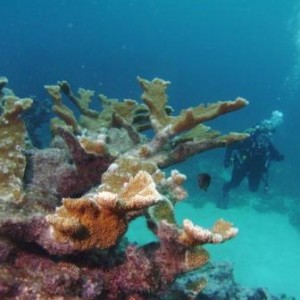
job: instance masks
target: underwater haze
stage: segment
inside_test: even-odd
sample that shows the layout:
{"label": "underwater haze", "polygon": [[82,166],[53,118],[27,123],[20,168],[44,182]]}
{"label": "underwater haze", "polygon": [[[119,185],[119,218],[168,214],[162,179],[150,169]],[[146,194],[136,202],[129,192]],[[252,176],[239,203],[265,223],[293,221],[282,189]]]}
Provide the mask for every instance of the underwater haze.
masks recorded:
{"label": "underwater haze", "polygon": [[[186,186],[190,197],[182,203],[177,217],[181,220],[184,216],[190,216],[194,222],[210,226],[215,218],[223,217],[233,222],[241,230],[237,238],[216,249],[210,249],[213,261],[228,261],[233,263],[235,278],[237,282],[250,287],[265,287],[272,293],[284,293],[300,299],[300,192],[299,188],[300,164],[299,114],[300,106],[300,0],[81,0],[0,0],[1,13],[0,42],[0,75],[9,78],[9,87],[20,97],[33,96],[40,101],[48,97],[44,89],[44,84],[54,84],[59,80],[67,80],[75,87],[84,87],[114,98],[140,99],[141,92],[136,79],[137,75],[150,79],[157,77],[170,81],[171,85],[168,91],[170,103],[175,111],[188,107],[220,100],[232,100],[239,96],[247,99],[250,103],[246,108],[208,123],[222,132],[242,131],[271,116],[272,111],[278,110],[283,113],[283,123],[274,135],[274,144],[286,156],[283,162],[271,164],[268,193],[251,193],[244,184],[233,191],[229,207],[225,211],[215,207],[223,185],[231,174],[223,168],[224,148],[197,155],[187,162],[178,165],[178,169],[188,175]],[[212,177],[211,184],[206,193],[197,186],[197,173],[208,172]],[[39,137],[41,144],[47,145],[50,139],[47,120],[40,119],[46,125]],[[128,234],[130,239],[143,243],[146,233],[131,230]]]}

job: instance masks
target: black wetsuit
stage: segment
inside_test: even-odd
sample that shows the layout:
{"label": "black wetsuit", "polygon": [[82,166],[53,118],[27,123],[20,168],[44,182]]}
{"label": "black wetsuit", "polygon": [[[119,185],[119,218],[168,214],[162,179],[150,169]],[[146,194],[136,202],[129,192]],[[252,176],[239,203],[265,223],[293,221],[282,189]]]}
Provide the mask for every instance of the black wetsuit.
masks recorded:
{"label": "black wetsuit", "polygon": [[233,166],[231,180],[223,185],[223,197],[217,204],[218,207],[226,208],[228,204],[228,192],[232,189],[240,185],[244,178],[247,177],[250,191],[254,192],[258,190],[261,181],[263,181],[266,189],[268,189],[268,171],[269,165],[271,160],[280,161],[285,157],[275,148],[272,142],[270,133],[262,132],[258,130],[249,135],[251,136],[240,142],[235,143],[227,147],[225,156],[224,165],[226,167]]}

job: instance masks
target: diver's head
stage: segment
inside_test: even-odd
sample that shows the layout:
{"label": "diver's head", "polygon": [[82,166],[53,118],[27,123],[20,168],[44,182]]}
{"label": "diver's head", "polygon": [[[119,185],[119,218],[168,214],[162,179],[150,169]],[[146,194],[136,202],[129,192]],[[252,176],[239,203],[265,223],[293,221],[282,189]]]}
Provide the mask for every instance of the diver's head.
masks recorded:
{"label": "diver's head", "polygon": [[270,118],[268,119],[263,120],[258,126],[261,131],[270,132],[274,132],[283,122],[283,113],[277,110],[275,111],[273,111]]}
{"label": "diver's head", "polygon": [[273,132],[282,124],[283,120],[283,113],[279,111],[275,110],[277,111],[273,111],[270,118],[264,120],[257,125],[245,131],[250,135],[250,138],[257,140],[255,141],[262,140],[264,144],[266,140],[267,141],[270,141],[272,137]]}

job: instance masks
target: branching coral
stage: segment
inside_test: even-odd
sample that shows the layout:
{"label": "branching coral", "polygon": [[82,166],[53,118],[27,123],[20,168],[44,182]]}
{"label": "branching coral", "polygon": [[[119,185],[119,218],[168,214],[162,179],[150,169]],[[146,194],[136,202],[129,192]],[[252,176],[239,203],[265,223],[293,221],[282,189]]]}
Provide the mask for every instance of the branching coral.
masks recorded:
{"label": "branching coral", "polygon": [[[54,101],[53,111],[57,113],[60,118],[53,121],[53,131],[57,132],[57,125],[61,126],[62,122],[75,133],[80,133],[81,138],[85,139],[86,143],[92,143],[100,132],[104,137],[111,154],[119,155],[121,151],[127,155],[128,151],[135,151],[131,155],[147,158],[163,168],[182,161],[195,154],[218,147],[223,147],[230,143],[243,139],[247,135],[234,133],[222,135],[201,123],[215,118],[226,113],[242,108],[249,103],[241,97],[233,101],[220,101],[216,103],[206,105],[202,105],[184,110],[177,116],[171,116],[172,111],[168,105],[167,88],[171,83],[157,78],[150,81],[137,77],[143,91],[142,98],[146,104],[140,104],[136,101],[127,99],[122,102],[115,99],[110,99],[101,94],[99,96],[102,102],[103,109],[100,113],[90,109],[89,104],[94,93],[91,91],[80,89],[77,97],[66,80],[54,86],[45,86]],[[78,121],[74,118],[74,114],[61,102],[63,93],[83,112]],[[146,129],[153,129],[156,135],[148,142],[138,133]],[[122,139],[122,148],[118,143]]]}
{"label": "branching coral", "polygon": [[[188,195],[183,186],[186,176],[174,169],[169,176],[159,169],[184,160],[191,155],[243,139],[246,135],[233,133],[224,136],[201,123],[245,106],[248,102],[242,98],[189,108],[174,117],[167,102],[168,98],[166,92],[169,82],[158,79],[151,81],[137,78],[143,90],[142,98],[145,103],[132,100],[117,101],[101,95],[103,110],[99,112],[91,109],[89,105],[94,92],[80,88],[76,95],[66,81],[46,87],[53,101],[53,110],[59,117],[52,122],[53,141],[50,148],[41,150],[33,149],[26,150],[26,162],[23,154],[25,127],[19,115],[32,103],[30,99],[21,99],[11,96],[1,98],[2,112],[0,119],[0,132],[1,150],[0,165],[2,169],[1,185],[0,235],[12,245],[3,259],[6,263],[2,270],[8,274],[15,267],[23,268],[28,257],[35,257],[38,270],[42,269],[41,264],[49,265],[49,272],[43,276],[41,271],[35,278],[30,268],[15,278],[15,283],[21,287],[17,290],[6,284],[11,277],[0,275],[0,296],[27,297],[28,287],[23,280],[22,274],[26,274],[30,283],[36,278],[42,286],[33,290],[32,295],[46,298],[57,297],[77,299],[95,299],[100,296],[106,299],[144,299],[164,293],[179,275],[201,267],[209,261],[209,254],[202,246],[208,243],[221,243],[235,236],[238,230],[229,223],[220,219],[210,231],[185,219],[182,226],[177,224],[174,212],[176,204]],[[148,227],[157,237],[158,241],[141,247],[129,245],[125,251],[121,250],[120,243],[132,219],[145,215]],[[81,114],[77,121],[73,111],[63,103],[63,95],[79,109]],[[20,211],[3,200],[11,199],[21,201],[24,192],[26,196]],[[192,286],[198,292],[206,285],[202,279]],[[141,133],[147,129],[152,129],[155,137],[149,138]],[[66,272],[67,278],[61,284],[62,276],[60,272]],[[63,254],[68,254],[68,264],[63,262]],[[11,165],[6,174],[2,168]],[[7,293],[1,291],[1,285],[7,288]],[[10,250],[14,259],[9,263]],[[49,275],[52,271],[55,275],[52,280]],[[52,254],[59,261],[54,263]],[[47,294],[45,287],[52,287]],[[23,255],[23,251],[29,252],[29,256]],[[83,260],[77,260],[78,256],[83,256]],[[118,253],[117,257],[113,257],[112,253]],[[109,262],[109,268],[103,261]]]}
{"label": "branching coral", "polygon": [[[140,137],[138,132],[143,131],[151,127],[149,123],[149,109],[143,104],[138,104],[137,101],[126,99],[123,101],[119,101],[116,99],[111,99],[102,94],[99,95],[102,106],[102,111],[100,112],[90,109],[89,106],[91,99],[94,95],[94,91],[82,89],[81,87],[78,91],[78,97],[72,90],[70,85],[67,81],[57,82],[57,85],[51,85],[45,86],[53,101],[53,111],[58,115],[60,119],[52,119],[52,126],[54,133],[57,125],[66,125],[71,127],[71,129],[75,134],[82,130],[88,130],[91,132],[99,132],[100,128],[120,127],[125,128],[132,140],[136,143],[140,142]],[[81,114],[79,120],[77,121],[72,111],[67,108],[62,102],[62,96],[64,95],[80,110]],[[170,108],[167,108],[166,112],[170,112]]]}
{"label": "branching coral", "polygon": [[72,91],[70,86],[68,82],[66,81],[61,81],[63,82],[58,82],[58,85],[61,91],[77,106],[82,114],[89,117],[94,118],[98,116],[97,112],[91,109],[89,109],[89,105],[91,101],[91,97],[94,95],[94,91],[88,90],[81,88],[78,91],[79,97],[76,97]]}
{"label": "branching coral", "polygon": [[213,131],[208,127],[203,125],[202,123],[213,119],[219,116],[241,108],[249,104],[244,98],[238,98],[233,101],[220,101],[212,104],[202,105],[184,110],[177,116],[169,116],[165,109],[168,98],[166,92],[167,88],[170,84],[170,82],[155,78],[151,82],[139,77],[137,78],[143,90],[142,98],[150,110],[150,116],[152,127],[156,134],[149,144],[143,145],[140,150],[140,154],[146,156],[151,156],[154,161],[161,167],[165,167],[177,163],[186,159],[193,154],[202,152],[213,148],[226,146],[228,144],[245,138],[246,134],[239,134],[233,133],[223,136],[217,131]]}
{"label": "branching coral", "polygon": [[[176,202],[186,197],[186,193],[182,186],[185,176],[174,170],[168,178],[158,169],[181,161],[192,155],[212,148],[224,146],[228,143],[243,139],[246,135],[233,133],[223,136],[200,123],[245,106],[248,102],[241,98],[231,101],[220,102],[206,106],[202,105],[181,112],[179,116],[170,116],[167,109],[167,98],[166,89],[170,83],[156,78],[151,82],[138,78],[144,92],[142,96],[151,122],[147,127],[154,129],[155,135],[152,140],[142,143],[133,124],[134,117],[131,111],[143,109],[134,101],[121,103],[101,95],[105,110],[92,118],[107,127],[112,126],[124,128],[137,147],[133,147],[119,156],[103,175],[101,184],[94,196],[89,196],[78,199],[64,199],[62,207],[58,209],[55,215],[48,216],[47,219],[54,228],[54,238],[59,241],[71,243],[75,249],[89,249],[94,247],[107,248],[115,244],[127,229],[128,221],[142,214],[146,215],[149,228],[160,238],[161,242],[156,250],[151,249],[151,261],[157,261],[158,266],[162,267],[160,278],[169,278],[167,282],[172,282],[178,274],[200,267],[208,261],[208,253],[200,245],[208,243],[217,243],[222,242],[234,236],[238,231],[225,221],[218,221],[212,231],[193,224],[189,219],[184,221],[183,230],[177,225],[174,215],[174,206]],[[140,169],[152,180],[151,185],[156,185],[160,201],[156,205],[140,206],[140,195],[134,195],[129,187],[133,187],[132,179],[140,176]],[[79,107],[81,101],[73,95],[68,85],[64,83],[62,90],[72,102]],[[91,117],[82,110],[85,127],[88,131],[95,127],[88,126],[87,118]],[[90,141],[84,137],[78,137],[82,144],[92,145]],[[144,181],[135,179],[136,187]],[[108,143],[107,151],[112,151],[108,140],[104,138]],[[130,196],[134,201],[123,201]],[[108,228],[112,229],[108,237]],[[171,261],[166,257],[172,257]]]}

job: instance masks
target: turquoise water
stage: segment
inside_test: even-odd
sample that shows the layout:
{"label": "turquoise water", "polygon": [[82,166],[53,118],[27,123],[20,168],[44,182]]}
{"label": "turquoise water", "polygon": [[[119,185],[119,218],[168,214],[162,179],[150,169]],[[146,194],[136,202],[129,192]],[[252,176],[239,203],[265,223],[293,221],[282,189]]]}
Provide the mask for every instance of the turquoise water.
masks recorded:
{"label": "turquoise water", "polygon": [[[220,245],[209,245],[205,246],[210,252],[212,261],[218,262],[225,261],[233,263],[235,281],[248,287],[262,287],[267,288],[269,292],[277,295],[283,293],[300,299],[300,275],[299,271],[300,259],[299,251],[300,247],[300,233],[299,228],[292,226],[289,220],[289,214],[290,204],[299,201],[297,186],[298,183],[294,180],[290,182],[281,179],[291,175],[289,171],[296,162],[288,160],[284,162],[272,164],[270,169],[269,190],[267,194],[260,190],[256,193],[249,192],[246,180],[237,188],[231,192],[229,206],[226,210],[216,208],[215,202],[221,195],[221,188],[224,182],[230,178],[230,170],[224,169],[222,164],[224,151],[219,150],[197,155],[188,162],[178,165],[180,171],[188,175],[185,186],[189,193],[189,197],[175,206],[175,210],[178,223],[182,225],[182,220],[186,218],[191,219],[194,223],[210,229],[218,218],[223,218],[231,222],[240,229],[237,238]],[[128,236],[131,241],[138,241],[141,245],[150,241],[155,237],[146,228],[145,222],[142,218],[131,225]],[[197,184],[197,174],[204,171],[210,173],[212,177],[212,182],[207,192],[200,190]]]}
{"label": "turquoise water", "polygon": [[[233,99],[240,95],[251,102],[247,108],[209,123],[224,133],[233,130],[243,130],[269,117],[273,110],[281,110],[284,115],[284,122],[275,135],[276,146],[284,153],[286,158],[284,162],[272,165],[270,176],[270,194],[250,194],[244,184],[233,195],[229,209],[225,211],[217,210],[214,205],[224,182],[229,176],[222,168],[223,150],[213,152],[212,156],[199,156],[180,166],[181,171],[190,175],[186,185],[191,197],[177,207],[178,220],[187,217],[199,224],[210,226],[216,218],[225,217],[241,229],[237,239],[220,246],[210,247],[213,260],[227,260],[233,263],[237,281],[248,286],[265,286],[272,292],[284,292],[300,298],[299,250],[300,239],[299,228],[290,225],[288,218],[288,202],[295,202],[299,208],[300,142],[299,136],[300,58],[300,9],[299,0],[78,0],[1,0],[0,52],[0,74],[9,78],[11,87],[19,97],[34,95],[42,104],[47,96],[43,86],[47,84],[54,84],[59,80],[68,80],[74,88],[83,87],[105,94],[109,97],[139,99],[141,92],[136,81],[137,75],[150,79],[160,77],[172,82],[169,92],[170,103],[176,112],[185,107],[213,101]],[[212,174],[212,183],[207,194],[199,190],[195,182],[196,175],[204,170]],[[129,235],[131,239],[145,242],[150,238],[143,229],[138,235],[139,226],[133,225]],[[45,126],[39,136],[43,145],[47,145],[49,136],[47,119],[40,119]],[[148,237],[145,241],[140,237]]]}

